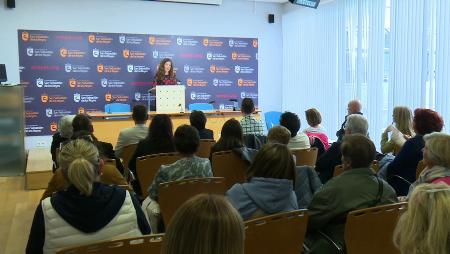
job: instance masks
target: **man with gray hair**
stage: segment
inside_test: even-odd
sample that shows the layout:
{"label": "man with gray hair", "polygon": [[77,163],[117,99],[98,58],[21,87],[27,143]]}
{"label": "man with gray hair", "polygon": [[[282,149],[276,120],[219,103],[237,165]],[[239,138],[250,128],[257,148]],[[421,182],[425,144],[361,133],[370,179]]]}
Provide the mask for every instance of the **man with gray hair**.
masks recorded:
{"label": "man with gray hair", "polygon": [[62,117],[61,117],[58,124],[58,132],[57,132],[52,136],[51,151],[52,158],[53,162],[53,171],[56,170],[57,166],[57,157],[56,150],[60,148],[61,144],[62,143],[71,139],[73,132],[72,122],[75,116],[76,115],[66,115]]}
{"label": "man with gray hair", "polygon": [[[320,156],[317,161],[315,169],[319,174],[320,179],[324,184],[333,177],[335,167],[341,164],[341,152],[340,148],[343,140],[339,140],[333,143],[327,151],[327,152]],[[345,124],[343,128],[344,132],[344,135],[359,134],[366,136],[368,136],[368,121],[363,115],[359,114],[351,114],[346,117]]]}

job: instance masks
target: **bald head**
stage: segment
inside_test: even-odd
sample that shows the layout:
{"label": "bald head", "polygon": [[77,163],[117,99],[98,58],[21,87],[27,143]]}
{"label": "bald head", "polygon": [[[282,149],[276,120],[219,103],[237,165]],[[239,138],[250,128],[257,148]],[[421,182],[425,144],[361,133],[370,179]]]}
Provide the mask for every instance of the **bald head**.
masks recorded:
{"label": "bald head", "polygon": [[348,103],[348,109],[347,107],[348,113],[348,115],[354,114],[360,112],[361,112],[361,108],[362,108],[361,104],[359,100],[353,100]]}

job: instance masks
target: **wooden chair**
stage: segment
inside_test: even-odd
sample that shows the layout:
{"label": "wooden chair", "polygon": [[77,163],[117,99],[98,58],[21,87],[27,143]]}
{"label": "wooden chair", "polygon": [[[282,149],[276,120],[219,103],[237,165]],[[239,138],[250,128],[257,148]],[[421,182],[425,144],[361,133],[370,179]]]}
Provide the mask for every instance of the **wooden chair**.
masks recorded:
{"label": "wooden chair", "polygon": [[245,254],[272,254],[276,253],[285,254],[297,254],[302,252],[303,244],[307,226],[308,218],[307,210],[298,210],[296,211],[286,212],[268,216],[262,217],[245,222]]}
{"label": "wooden chair", "polygon": [[130,172],[128,166],[131,159],[137,147],[137,144],[131,144],[129,145],[123,147],[123,148],[121,157],[123,166],[124,166],[124,175],[127,180],[131,179],[130,178]]}
{"label": "wooden chair", "polygon": [[244,183],[247,179],[246,175],[246,171],[248,167],[247,163],[232,151],[223,151],[217,152],[212,154],[212,165],[213,173],[215,177],[225,177],[225,184],[227,189],[231,188],[235,183]]}
{"label": "wooden chair", "polygon": [[396,203],[374,207],[353,211],[348,214],[345,229],[345,238],[347,254],[358,254],[362,253],[367,254],[378,254],[382,253],[389,254],[401,253],[393,244],[393,233],[399,217],[407,208],[407,203]]}
{"label": "wooden chair", "polygon": [[317,160],[318,148],[314,147],[315,148],[301,149],[293,149],[292,152],[296,157],[296,165],[299,166],[303,166],[305,165],[315,167],[316,162]]}
{"label": "wooden chair", "polygon": [[225,178],[221,177],[212,177],[208,178],[204,178],[186,179],[182,180],[163,183],[159,184],[159,203],[162,216],[164,221],[164,225],[168,225],[171,219],[180,206],[189,199],[194,196],[198,194],[205,193],[224,195],[226,191],[225,182]]}
{"label": "wooden chair", "polygon": [[153,180],[161,165],[171,164],[175,162],[182,157],[177,153],[162,153],[160,154],[143,156],[136,159],[136,167],[137,175],[142,192],[142,197],[148,197],[148,187],[152,184]]}
{"label": "wooden chair", "polygon": [[198,150],[196,154],[196,156],[203,158],[209,158],[211,151],[212,146],[216,143],[214,140],[204,139],[205,140],[200,140],[200,142]]}
{"label": "wooden chair", "polygon": [[57,250],[57,254],[124,254],[128,253],[139,254],[160,254],[162,245],[163,237],[163,233],[158,235],[149,235],[140,237],[130,238],[118,240],[108,241],[82,246],[69,248],[58,251]]}
{"label": "wooden chair", "polygon": [[416,179],[418,179],[420,175],[425,168],[425,166],[423,160],[419,161],[419,162],[416,169]]}

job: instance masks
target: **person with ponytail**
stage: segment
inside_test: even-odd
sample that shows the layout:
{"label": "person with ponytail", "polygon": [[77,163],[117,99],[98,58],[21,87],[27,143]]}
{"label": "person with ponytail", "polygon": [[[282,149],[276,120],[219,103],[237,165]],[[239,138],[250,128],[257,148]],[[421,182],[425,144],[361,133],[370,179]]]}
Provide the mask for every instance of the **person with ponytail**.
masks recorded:
{"label": "person with ponytail", "polygon": [[35,213],[26,249],[26,254],[37,253],[55,253],[58,249],[120,238],[135,237],[151,233],[150,227],[140,207],[138,200],[126,190],[122,188],[97,182],[102,171],[104,164],[95,145],[91,142],[83,139],[75,139],[62,147],[59,158],[60,169],[70,186],[65,190],[59,191],[41,201]]}

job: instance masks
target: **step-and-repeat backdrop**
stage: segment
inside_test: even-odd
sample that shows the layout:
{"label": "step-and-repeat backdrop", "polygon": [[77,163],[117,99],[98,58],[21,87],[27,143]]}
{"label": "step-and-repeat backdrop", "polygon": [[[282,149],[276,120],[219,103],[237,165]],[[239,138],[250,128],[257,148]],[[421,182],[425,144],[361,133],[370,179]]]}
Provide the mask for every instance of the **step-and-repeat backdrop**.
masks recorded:
{"label": "step-and-repeat backdrop", "polygon": [[126,103],[131,105],[140,104],[147,105],[152,98],[147,91],[151,88],[158,65],[163,58],[172,58],[177,78],[186,88],[186,108],[191,103],[213,103],[216,109],[229,109],[233,107],[232,99],[252,98],[258,104],[258,40],[253,38],[206,37],[198,36],[155,35],[116,33],[18,30],[20,74],[21,83],[25,86],[26,136],[50,135],[56,131],[59,118],[63,115],[104,111],[105,104],[116,102]]}

